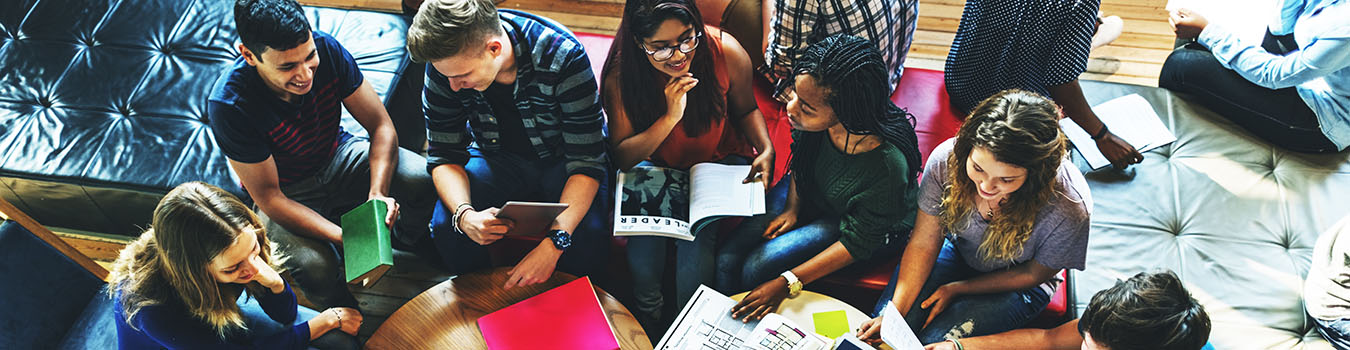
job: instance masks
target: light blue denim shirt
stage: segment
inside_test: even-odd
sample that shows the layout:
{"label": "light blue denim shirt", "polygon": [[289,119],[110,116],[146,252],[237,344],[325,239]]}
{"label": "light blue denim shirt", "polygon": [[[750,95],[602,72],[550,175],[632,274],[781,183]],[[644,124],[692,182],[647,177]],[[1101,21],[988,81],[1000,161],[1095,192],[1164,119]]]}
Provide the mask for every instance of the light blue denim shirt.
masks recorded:
{"label": "light blue denim shirt", "polygon": [[1210,24],[1202,32],[1197,40],[1209,49],[1222,65],[1235,71],[1253,83],[1271,89],[1295,87],[1300,96],[1317,116],[1323,133],[1342,151],[1350,145],[1350,0],[1283,0],[1278,18],[1268,27],[1274,35],[1286,35],[1292,33],[1300,49],[1281,56],[1269,53],[1253,43],[1243,43],[1230,31],[1218,25]]}

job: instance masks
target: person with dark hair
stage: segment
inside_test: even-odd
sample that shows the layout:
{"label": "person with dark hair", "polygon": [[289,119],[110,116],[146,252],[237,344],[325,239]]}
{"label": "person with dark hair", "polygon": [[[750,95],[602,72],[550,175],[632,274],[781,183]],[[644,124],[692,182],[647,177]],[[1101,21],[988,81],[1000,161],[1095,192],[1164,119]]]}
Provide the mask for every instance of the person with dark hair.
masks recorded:
{"label": "person with dark hair", "polygon": [[323,349],[359,349],[359,341],[354,337],[364,318],[357,310],[345,307],[332,308],[319,312],[298,306],[295,294],[279,274],[276,263],[280,259],[268,240],[263,223],[250,209],[228,192],[200,181],[180,184],[160,200],[153,214],[151,227],[123,249],[112,266],[107,293],[115,300],[116,331],[119,349],[304,349],[312,347]]}
{"label": "person with dark hair", "polygon": [[550,19],[523,12],[498,9],[491,0],[429,0],[421,4],[409,30],[407,47],[415,61],[427,63],[423,100],[429,146],[426,167],[432,175],[439,199],[431,222],[433,240],[453,275],[491,267],[488,247],[513,228],[514,223],[496,216],[498,208],[510,200],[561,202],[570,205],[548,227],[546,237],[512,268],[505,288],[535,284],[547,280],[555,269],[581,276],[602,272],[609,251],[611,232],[608,221],[613,193],[607,190],[611,170],[604,132],[604,120],[595,77],[583,46],[570,31]]}
{"label": "person with dark hair", "polygon": [[1203,306],[1193,299],[1178,277],[1171,271],[1142,272],[1124,281],[1117,282],[1113,287],[1097,292],[1092,298],[1081,318],[1070,321],[1052,329],[1020,329],[992,335],[960,339],[952,339],[927,345],[924,350],[1079,350],[1191,350],[1212,349],[1207,343],[1211,328],[1211,322]]}
{"label": "person with dark hair", "polygon": [[937,146],[928,158],[919,192],[917,219],[900,263],[875,308],[876,318],[865,323],[863,338],[874,337],[888,302],[894,305],[922,343],[997,333],[1018,328],[1042,311],[1060,284],[1057,273],[1064,269],[1084,269],[1092,204],[1085,179],[1066,159],[1066,138],[1059,126],[1060,113],[1054,102],[1037,94],[1020,90],[1007,90],[991,96],[974,109],[954,137]]}
{"label": "person with dark hair", "polygon": [[[343,239],[340,226],[335,223],[343,213],[369,200],[384,200],[390,209],[385,221],[394,231],[394,238],[409,246],[426,236],[432,199],[430,178],[420,166],[424,162],[419,154],[399,148],[393,123],[371,84],[365,81],[350,53],[328,34],[311,30],[300,5],[293,0],[238,0],[233,13],[240,37],[240,59],[217,80],[208,102],[209,122],[217,143],[257,207],[270,237],[290,258],[283,262],[307,300],[324,307],[358,305],[347,286],[338,252]],[[370,137],[355,137],[339,125],[344,106]],[[405,204],[409,209],[401,212],[400,204]]]}
{"label": "person with dark hair", "polygon": [[1263,44],[1245,43],[1235,33],[1221,25],[1212,24],[1198,12],[1183,8],[1173,12],[1169,18],[1178,40],[1186,42],[1174,50],[1163,63],[1158,86],[1188,94],[1203,105],[1267,142],[1296,152],[1315,153],[1331,153],[1350,148],[1350,3],[1342,0],[1282,0],[1276,21],[1268,26]]}
{"label": "person with dark hair", "polygon": [[969,112],[989,96],[1007,89],[1022,89],[1052,98],[1063,109],[1063,113],[1092,137],[1097,148],[1118,170],[1142,161],[1143,157],[1134,147],[1111,132],[1093,111],[1084,96],[1078,81],[1080,75],[1086,71],[1094,36],[1098,29],[1100,0],[971,0],[965,2],[961,20],[947,57],[944,72],[946,86],[952,105],[961,113]]}
{"label": "person with dark hair", "polygon": [[785,93],[793,83],[795,62],[803,55],[807,46],[823,38],[838,34],[854,35],[869,40],[883,56],[888,84],[884,89],[889,93],[897,86],[904,70],[903,64],[910,48],[918,19],[918,0],[867,0],[845,1],[823,0],[764,0],[767,8],[764,12],[767,17],[769,31],[764,41],[764,64],[760,69],[771,82],[776,84],[775,97],[786,103],[788,97]]}
{"label": "person with dark hair", "polygon": [[[763,116],[759,113],[753,94],[749,55],[732,36],[715,27],[704,25],[697,7],[689,0],[631,0],[626,3],[623,17],[604,70],[602,88],[609,123],[611,154],[617,168],[628,169],[641,162],[685,171],[695,164],[705,162],[744,163],[753,157],[746,183],[760,177],[767,187],[772,178],[774,151]],[[713,283],[714,244],[718,236],[714,228],[701,230],[693,242],[652,236],[629,237],[627,248],[639,316],[649,323],[659,319],[664,300],[661,294],[661,277],[665,267],[666,246],[673,240],[677,248],[676,289],[677,305],[683,305],[699,286]]]}
{"label": "person with dark hair", "polygon": [[746,219],[732,232],[717,255],[717,288],[728,293],[751,290],[732,310],[732,316],[741,320],[759,319],[775,309],[785,298],[795,296],[805,285],[855,262],[866,264],[890,259],[899,253],[907,232],[913,227],[920,160],[914,128],[907,113],[890,102],[887,78],[890,72],[880,52],[867,39],[837,34],[810,46],[796,64],[792,99],[786,107],[794,132],[789,174],[773,188],[769,197],[769,212]]}

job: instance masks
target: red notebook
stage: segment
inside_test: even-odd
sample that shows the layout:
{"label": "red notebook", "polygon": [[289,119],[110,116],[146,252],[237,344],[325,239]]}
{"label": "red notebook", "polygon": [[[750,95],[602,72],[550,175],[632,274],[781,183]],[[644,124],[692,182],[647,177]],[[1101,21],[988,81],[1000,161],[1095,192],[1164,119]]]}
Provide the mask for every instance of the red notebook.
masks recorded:
{"label": "red notebook", "polygon": [[477,323],[489,349],[493,350],[536,349],[619,350],[618,343],[588,277],[583,277],[477,319]]}

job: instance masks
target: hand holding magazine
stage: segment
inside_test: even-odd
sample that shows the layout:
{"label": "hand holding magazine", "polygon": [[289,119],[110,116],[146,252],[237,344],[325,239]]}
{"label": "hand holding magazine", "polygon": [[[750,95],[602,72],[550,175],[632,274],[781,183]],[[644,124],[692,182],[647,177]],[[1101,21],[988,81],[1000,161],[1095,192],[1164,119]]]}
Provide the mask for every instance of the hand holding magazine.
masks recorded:
{"label": "hand holding magazine", "polygon": [[765,186],[759,182],[742,183],[746,173],[750,172],[750,165],[727,165],[711,163],[701,163],[693,166],[688,172],[667,168],[651,166],[639,166],[619,173],[618,180],[619,187],[616,191],[615,236],[662,236],[692,241],[699,230],[725,217],[738,216],[749,216],[765,213]]}

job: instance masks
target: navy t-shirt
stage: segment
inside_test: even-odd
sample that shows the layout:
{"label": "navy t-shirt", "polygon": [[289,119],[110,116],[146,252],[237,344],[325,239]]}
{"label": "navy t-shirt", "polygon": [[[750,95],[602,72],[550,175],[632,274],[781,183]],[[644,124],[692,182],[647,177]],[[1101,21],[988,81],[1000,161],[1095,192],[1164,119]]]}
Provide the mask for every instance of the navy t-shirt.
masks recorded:
{"label": "navy t-shirt", "polygon": [[314,76],[311,90],[295,103],[288,102],[276,96],[265,84],[255,67],[248,65],[241,56],[232,68],[217,80],[209,99],[208,108],[209,121],[218,145],[229,159],[244,163],[257,163],[272,157],[275,161],[280,185],[286,185],[311,176],[331,161],[338,145],[352,137],[340,127],[342,100],[354,92],[363,82],[363,77],[351,54],[328,34],[315,31],[313,37],[317,55],[320,61]]}

